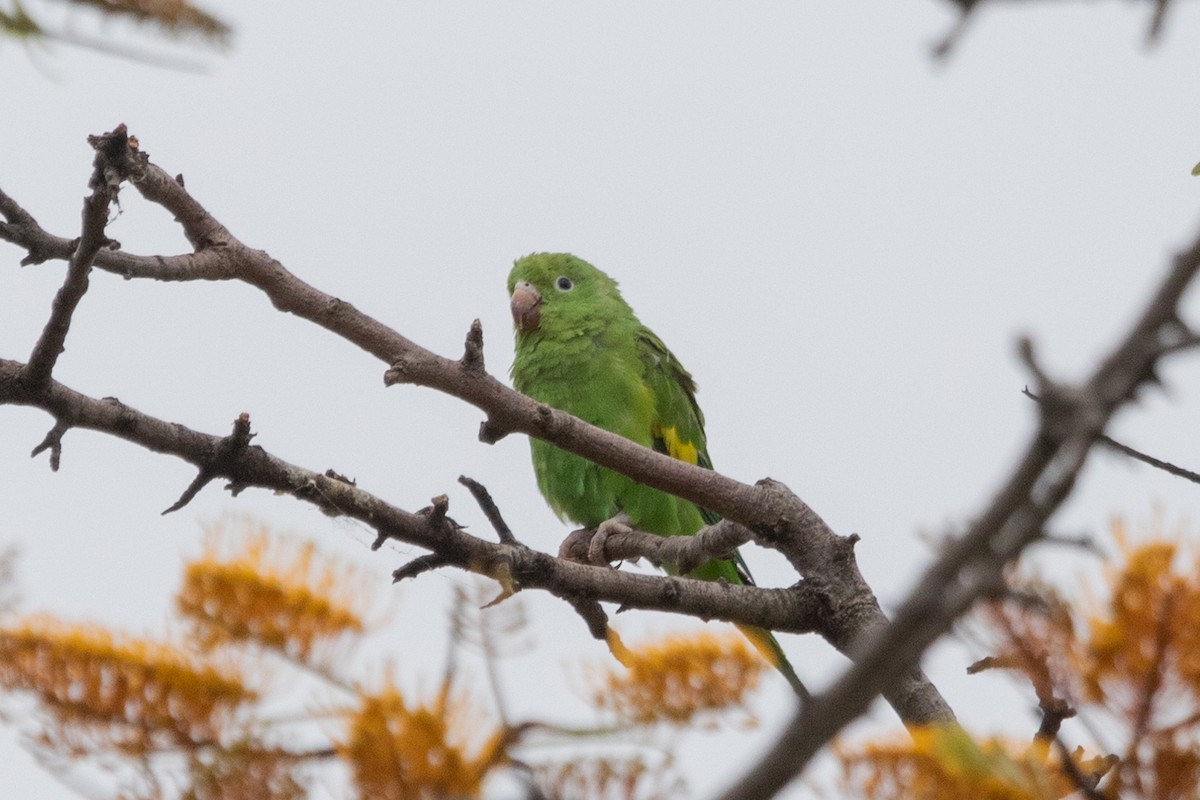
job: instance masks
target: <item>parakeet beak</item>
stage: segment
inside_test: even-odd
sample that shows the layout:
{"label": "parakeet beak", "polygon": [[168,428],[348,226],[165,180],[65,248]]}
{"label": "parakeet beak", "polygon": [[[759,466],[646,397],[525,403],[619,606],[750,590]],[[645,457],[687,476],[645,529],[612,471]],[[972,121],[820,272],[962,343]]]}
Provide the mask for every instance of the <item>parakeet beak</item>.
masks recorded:
{"label": "parakeet beak", "polygon": [[515,327],[522,332],[526,332],[536,329],[540,322],[540,307],[542,303],[542,298],[533,285],[526,281],[517,283],[511,297],[510,305]]}

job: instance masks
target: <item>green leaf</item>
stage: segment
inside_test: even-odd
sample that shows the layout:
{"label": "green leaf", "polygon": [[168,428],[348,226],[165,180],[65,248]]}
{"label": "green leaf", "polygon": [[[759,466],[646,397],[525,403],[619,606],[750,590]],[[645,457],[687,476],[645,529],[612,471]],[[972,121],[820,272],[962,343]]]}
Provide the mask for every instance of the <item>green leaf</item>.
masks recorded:
{"label": "green leaf", "polygon": [[1193,168],[1191,172],[1192,176],[1200,176],[1200,163],[1197,163]]}

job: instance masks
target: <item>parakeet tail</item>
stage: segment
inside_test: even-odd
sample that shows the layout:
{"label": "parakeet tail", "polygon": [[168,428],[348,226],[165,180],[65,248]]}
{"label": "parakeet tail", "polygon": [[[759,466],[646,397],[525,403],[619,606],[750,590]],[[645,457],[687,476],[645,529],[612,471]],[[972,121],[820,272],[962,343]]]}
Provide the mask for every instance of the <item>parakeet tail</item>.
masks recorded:
{"label": "parakeet tail", "polygon": [[811,698],[811,694],[804,685],[788,660],[775,636],[769,631],[757,627],[738,625],[738,629],[748,638],[761,655],[779,671],[787,681],[802,702],[806,702]]}

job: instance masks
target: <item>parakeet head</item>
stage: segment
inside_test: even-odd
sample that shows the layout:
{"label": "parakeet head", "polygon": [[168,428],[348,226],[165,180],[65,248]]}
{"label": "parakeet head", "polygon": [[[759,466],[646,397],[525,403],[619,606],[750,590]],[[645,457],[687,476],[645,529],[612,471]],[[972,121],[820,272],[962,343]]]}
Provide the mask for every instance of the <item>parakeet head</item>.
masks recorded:
{"label": "parakeet head", "polygon": [[632,312],[621,296],[616,282],[600,270],[571,254],[559,253],[534,253],[516,261],[508,279],[508,288],[511,298],[511,308],[518,337],[538,331],[555,333],[588,330],[620,316],[631,316]]}

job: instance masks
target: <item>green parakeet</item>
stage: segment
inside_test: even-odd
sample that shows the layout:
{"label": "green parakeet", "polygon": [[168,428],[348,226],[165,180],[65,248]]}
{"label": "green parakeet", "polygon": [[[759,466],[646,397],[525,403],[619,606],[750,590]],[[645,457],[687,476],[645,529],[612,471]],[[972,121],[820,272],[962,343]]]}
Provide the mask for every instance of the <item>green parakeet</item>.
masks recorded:
{"label": "green parakeet", "polygon": [[[538,253],[517,260],[507,280],[515,329],[516,351],[511,373],[515,389],[539,401],[670,456],[708,468],[712,466],[707,454],[703,415],[695,400],[695,381],[651,329],[641,324],[609,275],[573,255]],[[531,437],[532,457],[539,489],[553,510],[561,517],[592,529],[616,517],[634,528],[663,535],[691,535],[720,517],[692,503],[648,486]],[[804,689],[773,635],[762,629],[738,626],[804,697]],[[713,559],[690,573],[690,577],[740,584],[752,582],[739,555],[729,559]]]}

